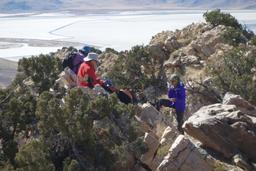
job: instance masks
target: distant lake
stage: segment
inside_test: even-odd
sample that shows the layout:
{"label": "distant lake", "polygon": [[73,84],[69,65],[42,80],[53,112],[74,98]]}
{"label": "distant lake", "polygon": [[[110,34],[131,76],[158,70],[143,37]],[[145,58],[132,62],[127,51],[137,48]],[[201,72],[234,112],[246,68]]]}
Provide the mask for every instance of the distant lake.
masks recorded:
{"label": "distant lake", "polygon": [[[160,32],[168,30],[174,31],[177,29],[181,29],[192,23],[204,22],[203,15],[205,11],[199,10],[162,10],[158,11],[129,11],[102,13],[95,14],[77,15],[66,13],[58,13],[36,14],[31,13],[21,14],[0,14],[0,57],[16,61],[22,57],[25,56],[37,55],[41,53],[47,53],[55,51],[65,45],[65,43],[53,45],[52,44],[43,43],[39,40],[55,40],[73,42],[93,45],[98,47],[103,50],[107,47],[111,47],[119,51],[129,49],[133,46],[139,44],[148,44],[152,36]],[[246,25],[250,29],[256,32],[256,10],[234,10],[230,11],[227,11],[236,17],[241,23]],[[39,39],[34,41],[30,43],[31,39]],[[78,48],[82,46],[75,46]]]}

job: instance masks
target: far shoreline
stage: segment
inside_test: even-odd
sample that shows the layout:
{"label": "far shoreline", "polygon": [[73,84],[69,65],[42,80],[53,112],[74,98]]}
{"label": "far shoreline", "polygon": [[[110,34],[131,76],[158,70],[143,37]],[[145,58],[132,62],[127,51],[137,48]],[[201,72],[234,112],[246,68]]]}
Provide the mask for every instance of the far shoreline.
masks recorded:
{"label": "far shoreline", "polygon": [[[110,42],[107,40],[111,39],[111,34],[101,38],[96,37],[96,41],[87,37],[83,38],[80,37],[79,33],[72,34],[58,33],[59,30],[63,29],[63,25],[64,26],[80,22],[75,22],[71,21],[73,22],[63,24],[57,27],[50,30],[45,30],[50,34],[55,36],[59,36],[62,38],[52,39],[42,39],[31,38],[20,38],[4,37],[4,33],[0,39],[0,50],[4,50],[0,55],[0,57],[13,61],[17,61],[22,57],[28,57],[33,55],[46,54],[48,54],[50,48],[56,48],[52,50],[52,52],[62,47],[67,47],[72,46],[76,48],[82,47],[86,43],[81,43],[84,39],[91,46],[99,48],[101,51],[108,47],[113,48],[118,51],[128,50],[131,48],[129,44],[136,45],[133,40],[128,37],[119,37],[119,39],[124,41],[120,43],[117,38],[112,40],[116,42]],[[200,9],[173,8],[169,9],[155,8],[150,9],[120,9],[116,10],[110,9],[101,10],[98,14],[100,17],[107,12],[109,17],[116,16],[130,16],[137,15],[141,17],[149,17],[146,15],[166,15],[175,16],[172,14],[196,14],[196,15],[204,13],[207,9],[198,8]],[[47,17],[51,18],[53,16],[57,20],[62,17],[72,18],[71,15],[65,15],[66,13],[73,14],[69,11],[49,11],[53,13],[47,13],[43,12],[39,13],[21,13],[21,16],[12,14],[10,17],[17,18],[22,17],[27,18],[23,15],[34,15],[36,20],[39,19],[46,19]],[[152,36],[158,33],[154,30],[152,30],[153,35],[148,35],[144,36],[140,39],[138,44],[147,44],[146,40],[150,40],[150,36]],[[225,9],[233,12],[248,13],[252,12],[256,14],[256,10],[240,9]],[[164,30],[169,30],[174,31],[175,29],[179,29],[184,27],[178,25],[176,28],[175,24],[168,24],[172,27],[158,29],[160,32]],[[12,49],[18,52],[25,52],[27,49],[30,50],[33,48],[38,48],[30,53],[13,53],[7,49]],[[93,14],[97,15],[96,13],[90,13],[90,11],[84,12],[80,15],[87,14]],[[183,25],[188,25],[195,22],[189,19],[189,23]],[[94,28],[93,34],[102,32],[101,30],[95,31]],[[82,40],[77,39],[73,39],[75,34]],[[145,30],[142,30],[138,35],[140,35]],[[78,16],[80,11],[76,11]],[[89,28],[93,27],[92,23]],[[171,19],[176,19],[176,16]],[[92,31],[87,33],[92,34]],[[7,16],[3,18],[9,18]],[[114,19],[113,22],[117,22]],[[32,37],[29,34],[28,37]],[[17,50],[18,46],[20,50]],[[194,21],[197,22],[202,22],[200,21]],[[154,21],[159,21],[155,19]],[[114,32],[121,34],[119,32]],[[256,28],[254,25],[253,28]],[[60,12],[64,12],[63,14]],[[45,53],[43,51],[48,52]],[[180,22],[181,20],[177,21]]]}
{"label": "far shoreline", "polygon": [[[195,11],[193,12],[200,11],[204,11],[204,12],[212,10],[219,9],[222,11],[227,12],[240,12],[238,11],[254,12],[256,11],[256,7],[255,9],[241,8],[185,8],[179,7],[181,8],[126,8],[122,9],[110,8],[105,8],[99,9],[101,8],[95,9],[81,9],[57,10],[59,11],[53,10],[31,11],[15,11],[11,12],[7,11],[1,11],[0,14],[2,14],[10,15],[5,17],[21,17],[36,15],[53,13],[56,14],[71,14],[78,16],[98,14],[109,14],[115,12],[146,12],[165,11],[178,11],[182,12],[189,11]],[[0,18],[6,18],[4,17],[6,16],[0,16]]]}

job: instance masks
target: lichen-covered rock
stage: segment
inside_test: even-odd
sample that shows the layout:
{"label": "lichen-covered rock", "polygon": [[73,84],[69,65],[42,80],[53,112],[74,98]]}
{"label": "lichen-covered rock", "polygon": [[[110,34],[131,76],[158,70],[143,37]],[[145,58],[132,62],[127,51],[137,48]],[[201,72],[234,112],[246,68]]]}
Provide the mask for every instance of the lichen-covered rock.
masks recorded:
{"label": "lichen-covered rock", "polygon": [[212,105],[203,107],[197,112],[187,120],[183,126],[187,134],[200,141],[206,147],[214,150],[221,154],[226,158],[230,159],[239,152],[248,157],[249,160],[255,162],[256,160],[256,153],[255,149],[256,139],[256,126],[248,115],[239,111],[235,105],[216,104]]}
{"label": "lichen-covered rock", "polygon": [[221,33],[225,30],[225,26],[221,26],[221,25],[210,30],[205,32],[197,39],[191,43],[191,45],[196,51],[199,55],[200,56],[205,57],[203,56],[208,57],[213,54],[216,50],[215,46],[218,44],[223,42],[223,40],[221,36]]}
{"label": "lichen-covered rock", "polygon": [[164,66],[167,67],[175,67],[185,65],[191,65],[196,64],[200,65],[201,64],[200,62],[200,58],[196,56],[192,55],[188,55],[182,54],[184,55],[178,55],[178,57],[176,57],[173,59],[171,58],[166,61],[165,60]]}
{"label": "lichen-covered rock", "polygon": [[171,36],[167,38],[164,43],[164,46],[169,53],[170,51],[170,53],[180,48],[181,46],[179,42],[177,41],[177,37],[175,36]]}
{"label": "lichen-covered rock", "polygon": [[157,124],[161,123],[163,119],[162,115],[150,104],[148,103],[146,103],[141,106],[140,107],[137,112],[137,115],[136,116],[140,118],[140,120],[148,124],[150,127],[155,128]]}
{"label": "lichen-covered rock", "polygon": [[164,160],[164,158],[168,153],[168,151],[179,134],[177,128],[175,126],[169,125],[164,131],[160,139],[159,140],[160,143],[156,152],[155,151],[155,156],[153,162],[158,164],[159,167],[160,163]]}
{"label": "lichen-covered rock", "polygon": [[[221,35],[221,34],[225,28],[224,26],[218,26],[218,27],[211,29],[207,29],[200,33],[200,37],[197,33],[198,36],[193,39],[191,39],[190,43],[185,46],[182,47],[176,51],[170,54],[170,58],[168,60],[165,64],[166,67],[170,67],[177,66],[177,64],[182,65],[187,65],[200,64],[200,60],[205,60],[210,57],[210,56],[215,54],[218,50],[223,48],[223,46],[218,45],[223,43],[223,41]],[[193,29],[197,28],[195,24]],[[191,25],[191,29],[192,29],[193,25]],[[189,29],[185,31],[189,31],[190,29]],[[183,33],[185,32],[184,30]]]}
{"label": "lichen-covered rock", "polygon": [[256,118],[256,107],[251,104],[240,96],[241,95],[237,95],[230,93],[226,93],[223,99],[223,104],[237,105],[235,106],[242,112],[246,114],[255,116]]}
{"label": "lichen-covered rock", "polygon": [[[215,159],[211,156],[204,150],[198,147],[189,140],[189,139],[182,135],[180,135],[174,142],[169,150],[169,153],[165,157],[161,164],[158,166],[157,171],[178,171],[176,170],[183,171],[208,171],[217,169],[217,168],[220,164],[223,170],[229,170],[234,167],[225,164]],[[236,169],[239,170],[241,169]]]}
{"label": "lichen-covered rock", "polygon": [[158,137],[152,132],[148,132],[150,133],[145,133],[144,140],[143,140],[146,145],[147,145],[148,149],[148,151],[140,157],[140,161],[145,164],[150,168],[153,170],[157,170],[156,169],[159,163],[158,162],[154,160],[155,154],[158,148],[159,144]]}
{"label": "lichen-covered rock", "polygon": [[160,142],[161,145],[170,144],[172,144],[178,135],[178,131],[176,127],[172,126],[168,126],[164,131],[161,137]]}

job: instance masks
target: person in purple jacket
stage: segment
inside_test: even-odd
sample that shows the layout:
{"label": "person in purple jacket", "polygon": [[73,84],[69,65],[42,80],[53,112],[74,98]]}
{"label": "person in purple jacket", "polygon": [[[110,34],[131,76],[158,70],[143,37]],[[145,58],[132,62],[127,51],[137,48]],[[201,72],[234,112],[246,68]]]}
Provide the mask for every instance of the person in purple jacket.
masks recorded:
{"label": "person in purple jacket", "polygon": [[79,50],[76,54],[75,59],[74,57],[73,64],[74,68],[71,69],[77,74],[78,72],[78,70],[80,66],[80,64],[84,62],[84,59],[88,54],[89,53],[91,52],[91,47],[87,46],[82,47],[84,48],[79,49]]}
{"label": "person in purple jacket", "polygon": [[173,108],[175,109],[176,113],[176,117],[178,124],[177,129],[178,127],[179,132],[183,134],[183,128],[182,130],[183,120],[183,116],[185,111],[186,103],[186,95],[185,88],[179,77],[175,74],[173,74],[170,78],[170,83],[171,85],[168,92],[168,98],[170,99],[160,99],[157,104],[156,107],[158,111],[159,111],[162,106]]}

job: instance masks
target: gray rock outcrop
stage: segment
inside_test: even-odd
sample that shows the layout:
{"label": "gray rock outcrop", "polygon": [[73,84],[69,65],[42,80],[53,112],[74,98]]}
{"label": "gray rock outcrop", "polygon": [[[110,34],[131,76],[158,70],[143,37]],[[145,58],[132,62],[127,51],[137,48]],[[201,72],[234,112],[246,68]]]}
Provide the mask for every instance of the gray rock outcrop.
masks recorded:
{"label": "gray rock outcrop", "polygon": [[[211,149],[215,151],[223,156],[227,159],[234,160],[234,156],[240,154],[248,159],[248,162],[256,162],[256,153],[255,149],[256,139],[256,130],[255,119],[256,119],[253,115],[254,107],[246,101],[239,96],[233,95],[228,93],[225,97],[223,104],[215,104],[203,107],[187,120],[183,126],[187,134],[192,137],[200,141],[203,147]],[[251,169],[247,167],[247,171]]]}

